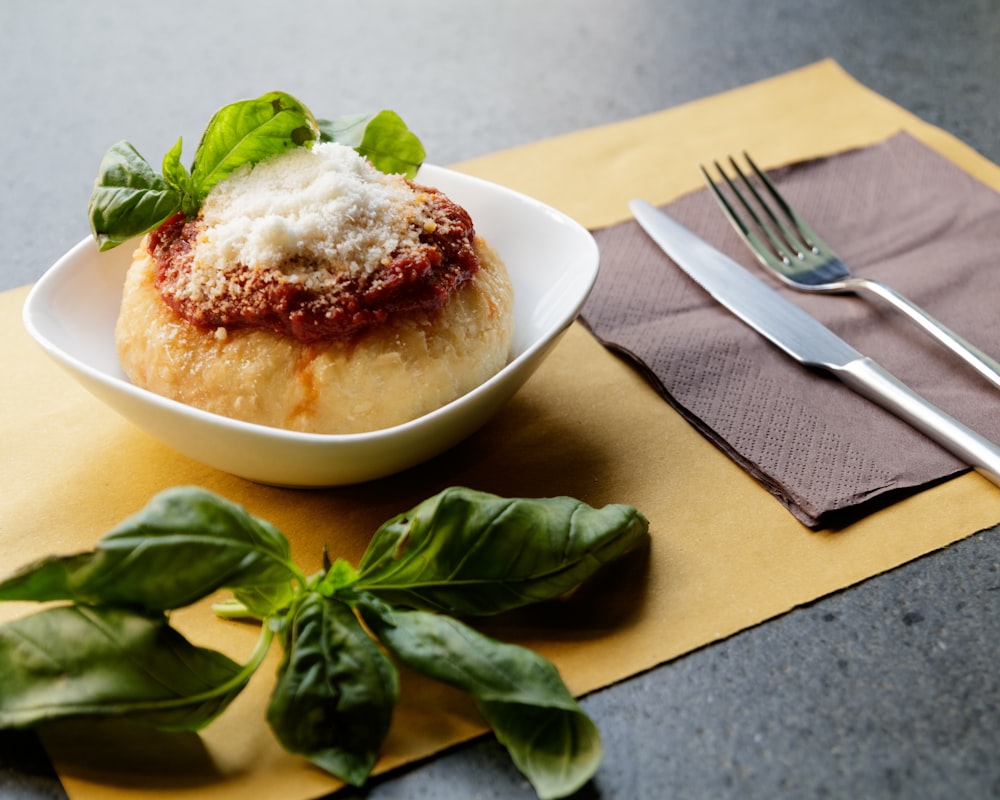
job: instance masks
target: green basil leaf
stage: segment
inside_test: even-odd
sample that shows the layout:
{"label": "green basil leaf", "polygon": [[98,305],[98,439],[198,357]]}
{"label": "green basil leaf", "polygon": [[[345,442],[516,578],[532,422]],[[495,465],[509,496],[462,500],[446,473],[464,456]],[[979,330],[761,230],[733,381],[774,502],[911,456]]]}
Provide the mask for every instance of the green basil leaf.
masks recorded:
{"label": "green basil leaf", "polygon": [[215,651],[194,646],[168,625],[163,615],[147,615],[110,607],[56,606],[1,626],[0,635],[0,727],[25,727],[56,718],[91,716],[120,717],[170,730],[198,730],[216,717],[243,688],[257,664],[245,668]]}
{"label": "green basil leaf", "polygon": [[88,205],[88,213],[91,229],[101,251],[106,251],[132,238],[146,233],[181,209],[181,194],[165,182],[130,143],[122,141],[110,147],[102,159]]}
{"label": "green basil leaf", "polygon": [[340,590],[353,585],[357,579],[357,570],[343,559],[338,559],[334,562],[327,565],[321,577],[317,582],[315,588],[318,592],[328,597],[335,597]]}
{"label": "green basil leaf", "polygon": [[498,740],[508,750],[515,765],[530,781],[541,800],[565,797],[574,793],[591,779],[599,767],[603,754],[599,731],[594,723],[581,709],[573,710],[554,707],[538,707],[517,703],[482,701],[478,705],[480,711],[493,729]]}
{"label": "green basil leaf", "polygon": [[199,211],[192,180],[190,174],[181,162],[182,144],[182,139],[178,139],[174,146],[170,149],[164,157],[162,167],[163,178],[166,184],[180,193],[182,210],[186,216],[193,216]]}
{"label": "green basil leaf", "polygon": [[361,155],[367,158],[379,170],[388,174],[402,174],[413,180],[426,156],[425,149],[417,136],[411,132],[399,115],[389,109],[373,114],[344,115],[333,120],[318,120],[321,141],[333,141],[353,148]]}
{"label": "green basil leaf", "polygon": [[444,491],[382,525],[375,534],[358,567],[359,576],[355,588],[373,593],[393,604],[465,614],[491,614],[561,596],[591,576],[597,569],[628,551],[648,535],[648,521],[632,506],[609,505],[598,510],[568,496],[544,499],[510,499],[455,486]]}
{"label": "green basil leaf", "polygon": [[230,588],[252,613],[264,617],[289,604],[293,591],[291,581],[307,581],[291,560],[289,542],[274,526],[247,513],[242,507],[197,487],[174,487],[156,495],[142,511],[128,518],[103,537],[93,551],[67,556],[53,556],[27,566],[0,583],[0,600],[70,600],[82,603],[128,605],[155,611],[183,607],[221,588]]}
{"label": "green basil leaf", "polygon": [[211,119],[203,135],[195,155],[191,171],[192,182],[199,205],[214,185],[241,167],[258,163],[270,157],[300,146],[306,146],[316,138],[316,123],[308,109],[292,96],[281,92],[271,92],[256,99],[240,101],[224,106]]}
{"label": "green basil leaf", "polygon": [[393,655],[411,668],[470,693],[499,740],[507,748],[516,766],[527,776],[541,799],[563,797],[582,787],[598,769],[603,752],[598,729],[573,698],[552,663],[529,649],[492,640],[451,617],[424,611],[395,610],[376,600],[362,598],[359,603],[366,623]]}
{"label": "green basil leaf", "polygon": [[285,655],[267,713],[269,723],[282,745],[353,785],[362,785],[376,762],[381,744],[388,730],[398,693],[398,679],[395,669],[358,621],[353,611],[341,602],[310,591],[296,606],[290,622],[284,627]]}

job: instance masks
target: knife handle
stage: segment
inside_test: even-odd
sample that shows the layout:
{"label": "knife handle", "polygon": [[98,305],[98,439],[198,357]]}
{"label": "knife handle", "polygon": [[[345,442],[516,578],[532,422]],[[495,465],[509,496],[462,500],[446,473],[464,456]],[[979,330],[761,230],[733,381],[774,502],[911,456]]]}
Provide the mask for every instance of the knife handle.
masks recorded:
{"label": "knife handle", "polygon": [[995,484],[1000,485],[1000,448],[923,398],[870,358],[863,357],[831,370],[841,381],[858,393],[878,404],[926,435]]}

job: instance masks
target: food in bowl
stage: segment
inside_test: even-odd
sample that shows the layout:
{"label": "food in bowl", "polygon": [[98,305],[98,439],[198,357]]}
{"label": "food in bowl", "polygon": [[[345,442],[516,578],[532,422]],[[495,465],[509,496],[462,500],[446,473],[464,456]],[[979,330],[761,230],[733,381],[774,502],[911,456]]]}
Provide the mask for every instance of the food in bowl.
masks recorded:
{"label": "food in bowl", "polygon": [[[446,405],[495,375],[507,362],[513,330],[513,292],[503,260],[477,232],[468,213],[437,189],[414,183],[406,174],[381,170],[366,156],[363,144],[353,146],[321,131],[309,112],[294,99],[274,92],[256,101],[248,124],[228,106],[210,124],[190,172],[179,169],[179,144],[158,177],[127,144],[109,150],[91,202],[92,229],[103,249],[123,242],[139,225],[146,227],[127,274],[115,337],[121,367],[135,385],[192,406],[243,421],[309,433],[341,434],[373,431],[404,423]],[[122,169],[140,174],[146,183],[139,200],[163,206],[122,227]],[[231,154],[262,128],[267,146],[242,161]],[[289,134],[272,149],[275,126]],[[213,124],[235,128],[213,134]]]}

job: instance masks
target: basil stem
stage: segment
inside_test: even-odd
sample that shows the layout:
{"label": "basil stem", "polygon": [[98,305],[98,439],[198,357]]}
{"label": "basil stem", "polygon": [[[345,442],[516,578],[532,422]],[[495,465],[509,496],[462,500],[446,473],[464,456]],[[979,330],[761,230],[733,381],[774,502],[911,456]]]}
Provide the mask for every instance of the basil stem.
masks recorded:
{"label": "basil stem", "polygon": [[361,597],[359,603],[365,621],[392,654],[413,669],[470,693],[499,740],[542,799],[564,797],[578,789],[591,778],[599,765],[603,751],[597,727],[579,707],[552,664],[529,649],[492,640],[453,618],[429,612],[393,609],[377,600]]}
{"label": "basil stem", "polygon": [[217,651],[194,646],[167,624],[166,618],[113,607],[57,606],[0,626],[0,688],[0,727],[25,727],[52,719],[87,716],[122,717],[168,730],[199,730],[217,716],[242,689],[267,652],[273,634],[266,627],[249,663],[243,667]]}
{"label": "basil stem", "polygon": [[398,679],[395,669],[360,625],[351,607],[311,591],[300,599],[283,631],[285,655],[267,713],[268,721],[278,739],[287,750],[304,756],[314,763],[353,785],[363,784],[377,760],[381,744],[388,730],[398,693]]}
{"label": "basil stem", "polygon": [[177,487],[157,494],[145,508],[106,534],[93,551],[67,556],[53,556],[27,566],[0,583],[0,600],[52,601],[69,600],[93,605],[116,604],[154,611],[181,608],[221,588],[229,588],[252,613],[263,617],[289,604],[293,593],[292,580],[304,585],[307,579],[291,559],[288,540],[274,526],[247,513],[243,508],[197,487]]}
{"label": "basil stem", "polygon": [[648,521],[632,506],[609,505],[598,510],[568,496],[544,499],[505,498],[461,487],[452,487],[385,523],[377,530],[358,567],[356,589],[373,593],[392,604],[470,615],[492,614],[561,596],[583,582],[605,564],[626,553],[647,536]]}

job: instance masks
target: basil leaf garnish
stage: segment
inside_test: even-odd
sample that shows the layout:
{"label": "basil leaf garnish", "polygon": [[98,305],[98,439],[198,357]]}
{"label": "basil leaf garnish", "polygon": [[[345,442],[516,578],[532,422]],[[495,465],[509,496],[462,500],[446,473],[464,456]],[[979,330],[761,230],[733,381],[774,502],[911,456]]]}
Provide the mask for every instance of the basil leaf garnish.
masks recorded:
{"label": "basil leaf garnish", "polygon": [[228,104],[213,115],[200,140],[189,172],[181,162],[181,139],[165,155],[159,175],[131,144],[122,141],[112,146],[103,157],[88,205],[88,215],[93,236],[102,252],[151,231],[178,212],[194,217],[212,188],[237,170],[254,165],[296,147],[311,147],[316,140],[340,142],[357,150],[382,171],[414,177],[425,156],[424,147],[399,116],[391,111],[341,117],[333,121],[318,122],[304,104],[285,92],[271,92],[257,98]]}
{"label": "basil leaf garnish", "polygon": [[157,174],[131,144],[123,141],[112,146],[103,157],[88,206],[88,215],[92,232],[101,251],[110,249],[134,237],[148,232],[181,209],[183,195]]}
{"label": "basil leaf garnish", "polygon": [[402,174],[413,180],[426,156],[425,149],[416,135],[411,132],[398,114],[388,109],[374,114],[345,115],[332,120],[318,120],[321,141],[334,141],[351,147],[371,161],[379,170],[388,174]]}
{"label": "basil leaf garnish", "polygon": [[267,713],[268,722],[278,739],[286,749],[304,756],[314,763],[353,785],[362,785],[376,762],[381,744],[388,730],[398,693],[398,679],[395,669],[360,625],[353,611],[340,601],[311,592],[296,605],[290,621],[283,627],[285,655]]}
{"label": "basil leaf garnish", "polygon": [[392,654],[413,669],[470,693],[500,742],[507,748],[515,764],[528,778],[541,798],[561,798],[577,790],[593,776],[603,755],[599,732],[576,702],[552,664],[529,649],[496,641],[479,633],[455,619],[430,612],[392,609],[385,604],[360,601],[365,621]]}
{"label": "basil leaf garnish", "polygon": [[121,717],[170,730],[197,730],[212,720],[239,693],[256,664],[246,669],[216,651],[193,646],[167,624],[165,617],[109,607],[57,606],[0,626],[0,727],[25,727],[56,718],[91,716]]}
{"label": "basil leaf garnish", "polygon": [[181,162],[182,144],[182,139],[178,139],[176,143],[167,153],[164,157],[162,167],[164,181],[181,195],[181,211],[190,217],[196,214],[198,209],[198,200],[191,176]]}
{"label": "basil leaf garnish", "polygon": [[217,111],[210,121],[197,148],[191,170],[191,180],[199,206],[214,185],[244,165],[252,165],[296,147],[311,145],[316,136],[314,119],[306,107],[290,95],[280,92],[271,92],[259,98],[230,104]]}
{"label": "basil leaf garnish", "polygon": [[467,615],[493,614],[561,596],[591,576],[600,567],[626,553],[647,535],[648,522],[634,507],[611,504],[599,510],[570,497],[536,499],[501,497],[461,487],[452,487],[383,524],[375,534],[358,567],[357,589],[374,593],[390,603]]}
{"label": "basil leaf garnish", "polygon": [[292,561],[287,538],[269,523],[253,517],[237,505],[196,487],[177,487],[156,495],[143,510],[122,522],[99,541],[94,551],[67,556],[53,556],[27,566],[0,583],[0,600],[68,600],[92,605],[113,604],[150,610],[167,610],[187,606],[221,588],[231,588],[250,611],[262,617],[287,605],[292,597],[292,580],[304,584],[306,579]]}

